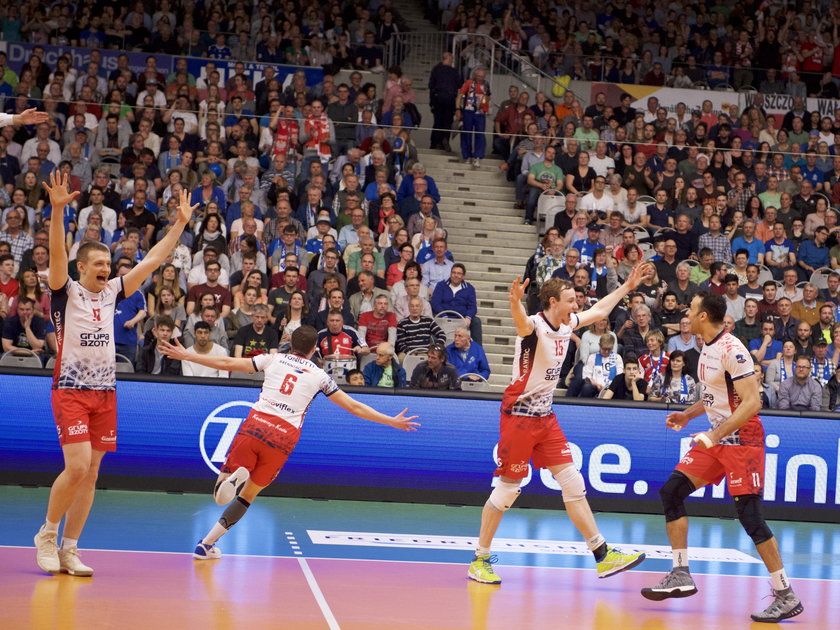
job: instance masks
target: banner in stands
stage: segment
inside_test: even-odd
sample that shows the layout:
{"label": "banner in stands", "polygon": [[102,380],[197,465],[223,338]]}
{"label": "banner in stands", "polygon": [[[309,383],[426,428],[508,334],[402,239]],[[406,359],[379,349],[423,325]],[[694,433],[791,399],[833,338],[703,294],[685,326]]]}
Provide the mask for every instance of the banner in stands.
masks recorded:
{"label": "banner in stands", "polygon": [[[44,62],[53,70],[56,66],[57,59],[64,54],[69,54],[72,58],[72,64],[80,76],[86,71],[92,49],[80,47],[66,46],[38,45],[29,43],[6,42],[7,64],[14,71],[19,74],[22,67],[30,59],[33,50],[37,47],[44,48]],[[146,66],[146,59],[150,56],[155,57],[158,70],[166,75],[170,73],[173,66],[173,57],[165,54],[153,54],[138,52],[128,52],[103,48],[99,50],[102,57],[102,67],[107,75],[113,70],[117,68],[117,61],[120,55],[124,54],[128,56],[130,69],[135,73],[142,73]]]}
{"label": "banner in stands", "polygon": [[[260,62],[244,62],[245,69],[254,85],[263,79],[263,69],[269,65],[275,67],[277,79],[284,87],[288,85],[294,72],[301,70],[306,74],[307,85],[311,87],[322,83],[324,74],[323,69],[319,67],[299,67],[286,65],[268,64]],[[191,57],[186,57],[188,72],[196,77],[203,77],[205,73],[205,66],[208,61],[212,61],[221,75],[221,84],[224,85],[235,73],[235,67],[237,63],[235,60],[221,60]]]}
{"label": "banner in stands", "polygon": [[[410,434],[358,419],[319,396],[309,410],[298,447],[278,479],[278,483],[328,486],[333,496],[345,496],[360,488],[372,488],[367,498],[377,498],[377,489],[397,490],[401,500],[412,500],[412,491],[425,492],[425,500],[436,500],[437,492],[472,492],[484,498],[494,479],[499,404],[498,400],[358,394],[358,399],[391,415],[405,408],[420,415],[421,429]],[[153,477],[203,481],[210,488],[238,426],[258,396],[257,388],[229,386],[218,380],[207,386],[156,382],[120,381],[118,386],[119,408],[118,452],[106,456],[101,474],[121,479],[136,477],[135,487],[156,488]],[[658,490],[689,446],[689,431],[677,433],[664,427],[665,411],[639,407],[559,405],[555,408],[566,434],[573,440],[571,447],[575,463],[583,472],[590,497],[626,503],[631,511],[659,511]],[[767,437],[765,499],[768,509],[783,508],[790,519],[835,520],[840,494],[840,420],[792,416],[763,417]],[[0,400],[4,401],[0,422],[0,460],[5,482],[26,483],[28,471],[58,473],[62,462],[50,405],[50,378],[4,374],[0,378]],[[547,470],[529,470],[523,485],[523,496],[556,494],[558,486]],[[696,502],[732,506],[723,482],[719,486],[699,491]],[[704,427],[704,421],[697,419],[691,427]]]}

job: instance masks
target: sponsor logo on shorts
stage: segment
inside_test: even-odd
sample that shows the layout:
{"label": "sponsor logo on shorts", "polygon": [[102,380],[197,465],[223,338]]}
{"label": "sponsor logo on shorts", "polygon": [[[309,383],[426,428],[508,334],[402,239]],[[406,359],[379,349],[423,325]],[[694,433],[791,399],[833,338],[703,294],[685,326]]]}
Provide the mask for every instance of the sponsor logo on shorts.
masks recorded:
{"label": "sponsor logo on shorts", "polygon": [[516,473],[523,472],[527,471],[528,467],[528,463],[526,461],[522,461],[516,464],[512,464],[509,468],[510,471]]}
{"label": "sponsor logo on shorts", "polygon": [[682,459],[680,463],[682,464],[686,464],[686,465],[690,464],[694,461],[692,456],[687,455],[682,458]]}
{"label": "sponsor logo on shorts", "polygon": [[78,424],[71,425],[67,427],[67,435],[72,436],[83,435],[88,433],[88,427],[89,426],[82,424],[80,420]]}
{"label": "sponsor logo on shorts", "polygon": [[209,469],[218,474],[221,468],[216,465],[224,462],[228,450],[241,424],[251,411],[253,403],[248,401],[233,401],[219,406],[211,411],[205,418],[199,433],[199,447],[202,458]]}
{"label": "sponsor logo on shorts", "polygon": [[740,486],[744,483],[742,477],[734,478],[734,473],[729,473],[729,484],[731,487]]}
{"label": "sponsor logo on shorts", "polygon": [[117,438],[114,430],[111,430],[109,436],[102,436],[100,439],[101,442],[110,443],[115,443],[117,440]]}

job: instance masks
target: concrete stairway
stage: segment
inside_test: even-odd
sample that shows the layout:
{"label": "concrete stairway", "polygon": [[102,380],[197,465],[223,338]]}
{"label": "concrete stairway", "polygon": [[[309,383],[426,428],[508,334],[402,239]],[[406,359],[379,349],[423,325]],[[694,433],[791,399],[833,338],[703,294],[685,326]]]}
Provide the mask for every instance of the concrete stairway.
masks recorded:
{"label": "concrete stairway", "polygon": [[458,262],[462,262],[467,267],[467,281],[475,286],[478,300],[478,312],[483,324],[483,345],[491,366],[491,383],[493,391],[500,391],[509,382],[513,357],[515,334],[507,297],[510,284],[515,277],[523,274],[525,264],[533,252],[536,242],[536,232],[533,226],[523,225],[522,212],[513,208],[514,188],[498,171],[499,159],[484,159],[479,169],[474,169],[455,156],[442,151],[420,150],[420,160],[437,183],[441,194],[440,213],[449,237],[449,248]]}

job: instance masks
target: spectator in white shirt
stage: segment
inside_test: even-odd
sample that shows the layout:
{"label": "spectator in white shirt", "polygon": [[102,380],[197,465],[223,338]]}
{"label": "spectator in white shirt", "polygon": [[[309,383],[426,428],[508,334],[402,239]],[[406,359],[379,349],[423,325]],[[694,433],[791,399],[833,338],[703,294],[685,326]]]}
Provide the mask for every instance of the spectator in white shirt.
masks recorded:
{"label": "spectator in white shirt", "polygon": [[[211,340],[211,327],[206,321],[197,321],[194,326],[194,333],[195,343],[191,348],[196,354],[222,357],[228,356],[227,351],[222,347]],[[183,375],[210,378],[228,378],[229,372],[213,368],[209,368],[189,361],[183,361],[181,366]]]}

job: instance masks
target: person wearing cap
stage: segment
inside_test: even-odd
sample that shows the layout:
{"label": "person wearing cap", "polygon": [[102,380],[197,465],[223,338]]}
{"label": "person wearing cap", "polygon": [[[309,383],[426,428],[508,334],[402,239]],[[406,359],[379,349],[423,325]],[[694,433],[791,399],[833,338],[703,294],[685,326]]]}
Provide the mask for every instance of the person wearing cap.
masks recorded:
{"label": "person wearing cap", "polygon": [[824,338],[820,337],[813,343],[813,356],[811,360],[812,367],[811,375],[824,389],[834,375],[837,367],[833,360],[828,357],[828,343]]}
{"label": "person wearing cap", "polygon": [[594,259],[594,254],[596,249],[605,248],[604,244],[600,242],[601,226],[597,223],[593,221],[587,225],[587,238],[578,240],[573,243],[572,247],[580,252],[580,263],[583,265],[589,265]]}
{"label": "person wearing cap", "polygon": [[166,99],[164,91],[160,89],[160,88],[157,78],[148,78],[145,83],[145,89],[137,95],[136,103],[140,104],[144,103],[146,96],[150,96],[153,100],[154,106],[162,108],[166,107]]}

